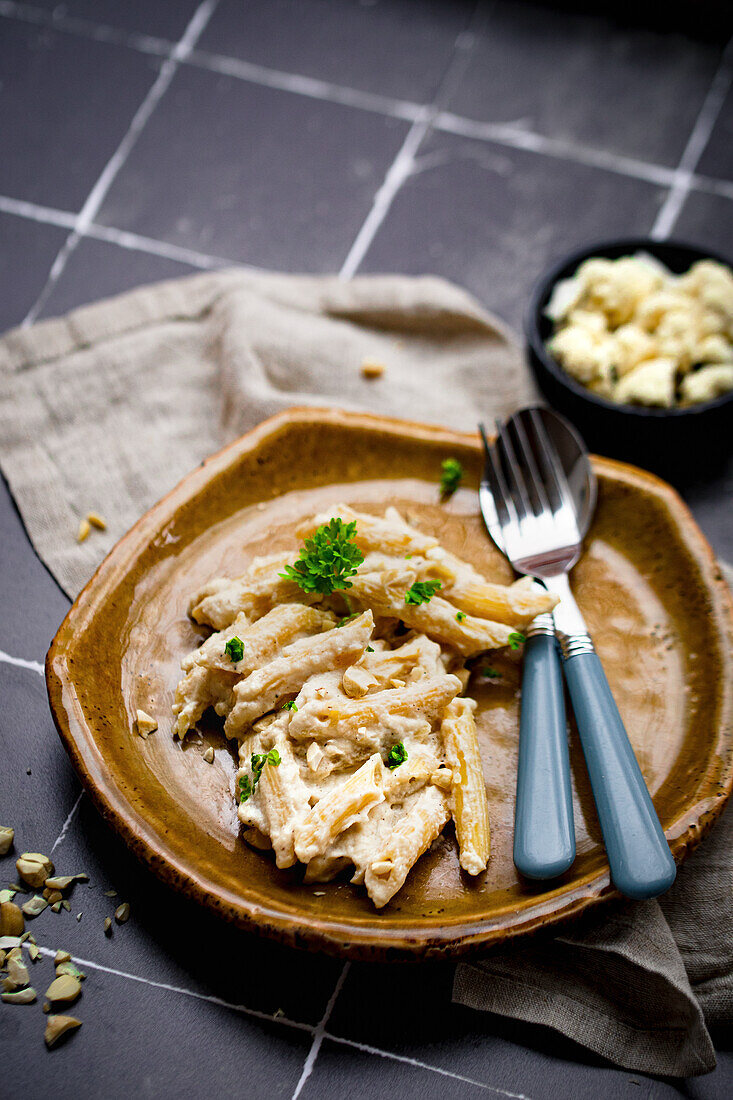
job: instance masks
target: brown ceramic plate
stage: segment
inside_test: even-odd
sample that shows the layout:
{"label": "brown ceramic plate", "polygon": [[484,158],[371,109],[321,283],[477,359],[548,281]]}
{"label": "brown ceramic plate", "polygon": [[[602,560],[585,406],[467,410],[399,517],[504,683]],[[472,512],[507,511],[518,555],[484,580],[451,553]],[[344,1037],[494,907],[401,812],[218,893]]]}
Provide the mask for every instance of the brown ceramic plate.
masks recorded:
{"label": "brown ceramic plate", "polygon": [[[208,577],[241,572],[253,555],[294,544],[292,529],[300,519],[339,501],[379,512],[391,502],[490,577],[509,582],[512,572],[486,536],[478,514],[476,490],[482,456],[475,436],[370,416],[299,409],[266,422],[200,466],[138,522],[112,551],[75,603],[56,636],[46,661],[51,707],[63,741],[94,803],[135,852],[167,882],[241,925],[287,941],[357,958],[454,955],[562,920],[614,895],[577,741],[572,746],[578,856],[570,873],[550,886],[519,881],[512,862],[512,827],[517,746],[519,668],[510,664],[506,682],[478,690],[478,720],[490,806],[493,852],[488,872],[474,881],[460,872],[453,833],[447,830],[415,867],[393,902],[377,913],[363,892],[345,882],[305,887],[295,871],[280,871],[241,841],[233,796],[236,759],[216,727],[205,730],[202,743],[181,746],[172,740],[170,710],[181,657],[201,639],[186,615],[188,593]],[[597,512],[573,580],[676,860],[697,844],[730,794],[733,773],[731,600],[708,546],[682,502],[670,488],[646,472],[598,458],[599,496]],[[439,462],[451,454],[465,463],[468,484],[445,505],[438,501]],[[145,742],[131,731],[137,706],[157,716],[160,729]],[[213,767],[201,760],[206,742],[217,749]]]}

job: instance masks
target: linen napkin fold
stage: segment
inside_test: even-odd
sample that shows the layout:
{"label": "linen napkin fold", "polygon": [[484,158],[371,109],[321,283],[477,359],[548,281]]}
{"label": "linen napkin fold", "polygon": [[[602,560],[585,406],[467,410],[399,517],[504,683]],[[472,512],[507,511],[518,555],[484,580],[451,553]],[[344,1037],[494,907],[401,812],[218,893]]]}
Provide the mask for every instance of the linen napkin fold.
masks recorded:
{"label": "linen napkin fold", "polygon": [[[352,281],[230,270],[154,285],[6,335],[0,342],[0,463],[37,552],[70,597],[77,593],[118,538],[195,464],[272,413],[293,405],[336,405],[470,429],[479,417],[504,416],[537,396],[512,335],[462,290],[437,278],[359,277]],[[716,1062],[706,1025],[733,1019],[733,913],[731,909],[733,817],[730,813],[700,850],[687,861],[672,892],[661,902],[632,903],[591,913],[583,922],[458,965],[453,997],[462,1004],[553,1027],[620,1065],[644,1072],[680,1076],[708,1072]],[[79,521],[91,509],[105,514],[109,529],[78,545],[74,538]],[[386,371],[379,380],[366,380],[359,369],[366,359],[383,363]]]}

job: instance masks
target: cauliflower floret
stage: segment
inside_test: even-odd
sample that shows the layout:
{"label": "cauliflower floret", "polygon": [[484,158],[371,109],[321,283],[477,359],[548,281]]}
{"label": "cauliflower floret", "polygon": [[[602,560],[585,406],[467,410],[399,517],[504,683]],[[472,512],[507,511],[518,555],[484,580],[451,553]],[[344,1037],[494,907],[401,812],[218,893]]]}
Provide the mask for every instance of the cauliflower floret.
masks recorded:
{"label": "cauliflower floret", "polygon": [[696,352],[699,341],[699,312],[693,304],[685,308],[678,308],[665,313],[661,318],[656,329],[655,336],[659,355],[663,357],[677,358],[680,369],[684,371],[689,370],[699,359]]}
{"label": "cauliflower floret", "polygon": [[548,349],[568,373],[583,383],[588,383],[599,374],[599,359],[602,359],[602,352],[599,352],[598,342],[590,332],[584,328],[576,325],[565,327],[549,340],[547,345]]}
{"label": "cauliflower floret", "polygon": [[695,361],[702,363],[727,363],[733,361],[733,345],[722,334],[713,334],[705,337],[698,342],[695,349]]}
{"label": "cauliflower floret", "polygon": [[705,366],[687,375],[683,380],[680,387],[682,403],[686,405],[709,401],[723,394],[733,390],[733,362],[729,362]]}
{"label": "cauliflower floret", "polygon": [[603,336],[607,334],[608,328],[605,316],[601,311],[594,311],[578,308],[580,309],[574,309],[568,314],[567,321],[568,326],[572,326],[577,325],[591,333],[597,336]]}
{"label": "cauliflower floret", "polygon": [[666,314],[681,309],[690,309],[689,296],[671,289],[662,289],[651,294],[646,298],[638,303],[635,313],[634,319],[637,324],[648,332],[654,332],[661,321]]}
{"label": "cauliflower floret", "polygon": [[567,318],[571,311],[575,309],[584,293],[584,283],[577,275],[572,278],[561,280],[554,285],[550,298],[544,310],[544,315],[557,324]]}
{"label": "cauliflower floret", "polygon": [[603,310],[612,326],[617,326],[631,320],[639,302],[663,285],[663,277],[649,267],[632,257],[625,257],[615,261],[605,261],[605,266],[596,266],[603,261],[589,261],[581,267],[579,274],[585,270],[586,291],[585,300],[591,305]]}
{"label": "cauliflower floret", "polygon": [[618,327],[613,334],[614,347],[613,362],[619,376],[629,373],[638,363],[655,355],[657,348],[655,339],[642,329],[638,324],[628,323]]}
{"label": "cauliflower floret", "polygon": [[689,292],[695,295],[706,309],[717,312],[726,319],[728,331],[733,323],[733,273],[723,265],[711,260],[703,260],[693,265],[682,281]]}
{"label": "cauliflower floret", "polygon": [[664,407],[668,408],[674,405],[675,393],[676,361],[671,358],[659,357],[642,363],[623,378],[618,384],[615,391],[615,398],[622,403]]}

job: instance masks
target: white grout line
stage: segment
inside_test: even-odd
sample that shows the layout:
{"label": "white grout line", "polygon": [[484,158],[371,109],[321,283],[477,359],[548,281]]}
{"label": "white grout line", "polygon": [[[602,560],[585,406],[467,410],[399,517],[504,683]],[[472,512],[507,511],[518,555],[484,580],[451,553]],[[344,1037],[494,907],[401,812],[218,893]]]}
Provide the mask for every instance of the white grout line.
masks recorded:
{"label": "white grout line", "polygon": [[430,127],[433,112],[424,107],[422,118],[413,123],[394,161],[390,167],[382,184],[376,194],[371,208],[344,261],[339,273],[341,278],[350,279],[355,273],[361,263],[379,228],[386,216],[398,191],[413,170],[415,155]]}
{"label": "white grout line", "polygon": [[44,666],[38,662],[15,657],[0,650],[0,663],[4,663],[31,670],[43,676],[45,675]]}
{"label": "white grout line", "polygon": [[51,849],[51,855],[60,843],[65,839],[69,828],[75,816],[84,794],[83,788],[77,798],[63,825],[61,830],[54,843]]}
{"label": "white grout line", "polygon": [[93,222],[112,184],[125,162],[151,115],[167,90],[180,63],[188,56],[205,28],[218,4],[218,0],[202,0],[191,19],[182,37],[162,65],[158,76],[135,114],[125,135],[89,194],[77,218],[73,229],[54,261],[44,288],[23,322],[24,326],[30,325],[35,320],[63,271],[69,258]]}
{"label": "white grout line", "polygon": [[[201,1000],[260,1020],[282,1024],[286,1026],[313,1033],[314,1029],[312,1025],[290,1019],[283,1015],[276,1015],[249,1008],[243,1005],[227,1001],[215,996],[156,981],[110,967],[76,956],[72,956],[73,962],[78,965],[168,991]],[[39,946],[39,951],[46,956],[51,957],[55,956],[55,950]]]}
{"label": "white grout line", "polygon": [[314,1032],[311,1047],[305,1061],[304,1066],[291,1100],[297,1100],[306,1082],[310,1076],[319,1053],[325,1032],[325,1028],[350,968],[350,963],[346,961],[340,973],[323,1015]]}
{"label": "white grout line", "polygon": [[167,57],[173,47],[173,43],[167,40],[133,32],[109,25],[94,22],[78,17],[66,14],[62,5],[50,10],[23,3],[18,3],[13,0],[0,0],[0,16],[54,29],[99,41],[127,47],[145,53]]}
{"label": "white grout line", "polygon": [[446,111],[440,111],[434,122],[435,128],[443,132],[498,144],[547,156],[603,169],[663,186],[671,186],[675,176],[675,169],[638,160],[608,151],[557,139],[507,124],[477,121],[465,118]]}
{"label": "white grout line", "polygon": [[668,195],[660,209],[651,231],[651,237],[656,240],[664,240],[672,232],[693,184],[694,172],[708,142],[733,79],[731,56],[733,49],[733,38],[726,48],[684,150]]}
{"label": "white grout line", "polygon": [[0,212],[67,229],[72,229],[76,221],[76,215],[72,213],[58,210],[6,196],[0,196]]}
{"label": "white grout line", "polygon": [[367,1044],[325,1032],[324,1037],[338,1044],[345,1045],[373,1055],[398,1061],[415,1067],[423,1069],[476,1086],[493,1093],[514,1100],[532,1100],[524,1094],[508,1091],[436,1066],[411,1057],[380,1049]]}
{"label": "white grout line", "polygon": [[188,264],[198,268],[211,269],[235,265],[243,267],[239,262],[225,257],[214,256],[173,244],[115,228],[91,223],[84,236],[116,245],[127,250],[138,251]]}

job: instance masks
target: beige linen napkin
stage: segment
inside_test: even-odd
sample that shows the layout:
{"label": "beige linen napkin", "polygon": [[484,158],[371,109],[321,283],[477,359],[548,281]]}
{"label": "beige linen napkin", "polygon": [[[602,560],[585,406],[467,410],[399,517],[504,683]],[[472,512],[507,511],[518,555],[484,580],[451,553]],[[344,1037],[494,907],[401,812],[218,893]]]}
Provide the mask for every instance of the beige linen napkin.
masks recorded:
{"label": "beige linen napkin", "polygon": [[[273,412],[298,404],[335,405],[471,429],[479,417],[503,416],[536,396],[516,344],[504,327],[459,288],[434,278],[360,277],[350,282],[233,270],[191,277],[146,288],[7,335],[0,342],[0,463],[38,553],[68,594],[75,596],[106,552],[133,522],[199,461]],[[602,909],[577,924],[458,965],[453,998],[465,1005],[553,1027],[620,1065],[644,1072],[680,1076],[708,1072],[716,1063],[706,1024],[732,1019],[733,917],[731,910],[733,815],[687,863],[673,891],[663,900]],[[73,539],[80,519],[92,508],[107,516],[109,530],[79,545]],[[364,380],[359,369],[365,358],[382,362],[387,370],[379,381]]]}

